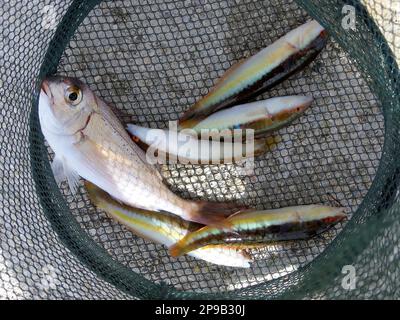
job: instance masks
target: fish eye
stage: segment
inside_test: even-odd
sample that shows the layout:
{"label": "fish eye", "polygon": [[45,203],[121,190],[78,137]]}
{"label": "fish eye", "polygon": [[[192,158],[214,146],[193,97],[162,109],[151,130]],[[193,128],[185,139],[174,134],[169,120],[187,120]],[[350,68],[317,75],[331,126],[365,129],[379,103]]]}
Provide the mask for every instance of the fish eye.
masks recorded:
{"label": "fish eye", "polygon": [[65,94],[65,98],[66,102],[74,106],[75,106],[81,102],[82,98],[82,93],[80,88],[76,86],[71,86],[66,90]]}

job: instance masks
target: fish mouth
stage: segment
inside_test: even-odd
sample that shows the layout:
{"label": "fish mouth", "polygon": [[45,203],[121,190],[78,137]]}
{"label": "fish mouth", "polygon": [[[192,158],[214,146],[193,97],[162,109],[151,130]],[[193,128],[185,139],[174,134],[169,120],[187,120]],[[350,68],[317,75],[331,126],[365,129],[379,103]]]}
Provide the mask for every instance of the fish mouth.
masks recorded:
{"label": "fish mouth", "polygon": [[46,79],[45,78],[42,82],[41,86],[41,90],[51,101],[52,96],[49,85],[49,81]]}
{"label": "fish mouth", "polygon": [[303,111],[307,110],[311,105],[313,101],[312,99],[309,100],[303,103],[299,106],[300,110]]}
{"label": "fish mouth", "polygon": [[313,102],[313,98],[309,97],[305,97],[304,101],[300,103],[294,108],[292,109],[292,113],[297,113],[306,111],[309,108]]}

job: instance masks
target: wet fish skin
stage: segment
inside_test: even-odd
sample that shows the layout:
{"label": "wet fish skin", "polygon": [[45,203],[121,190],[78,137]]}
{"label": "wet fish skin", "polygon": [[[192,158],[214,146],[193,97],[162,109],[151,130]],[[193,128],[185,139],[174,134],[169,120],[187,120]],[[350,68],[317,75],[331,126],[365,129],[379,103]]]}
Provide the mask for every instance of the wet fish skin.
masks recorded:
{"label": "wet fish skin", "polygon": [[39,103],[39,116],[42,132],[55,154],[52,166],[57,182],[67,180],[72,192],[75,192],[80,177],[93,183],[120,201],[133,206],[153,211],[168,211],[185,219],[205,224],[218,224],[227,216],[242,209],[234,204],[201,202],[185,200],[171,192],[164,184],[161,176],[154,166],[147,163],[144,151],[133,142],[131,138],[108,105],[94,94],[87,85],[77,79],[65,77],[50,77],[43,80]]}
{"label": "wet fish skin", "polygon": [[192,127],[212,113],[218,110],[250,100],[276,85],[303,68],[311,62],[325,46],[327,41],[327,34],[324,28],[316,21],[312,20],[296,28],[256,54],[232,66],[219,80],[209,93],[183,114],[180,120],[180,129]]}
{"label": "wet fish skin", "polygon": [[185,130],[179,132],[166,129],[156,129],[143,127],[132,124],[128,124],[127,129],[137,143],[147,150],[148,162],[167,159],[169,163],[201,164],[234,163],[250,157],[258,156],[273,148],[275,144],[269,139],[255,139],[252,144],[243,143],[241,138],[236,141],[228,136],[228,142],[205,139],[203,140],[189,133],[185,133]]}
{"label": "wet fish skin", "polygon": [[[202,225],[186,221],[175,215],[165,212],[154,212],[131,207],[120,203],[112,198],[105,192],[86,180],[85,185],[92,203],[100,209],[105,211],[109,216],[123,224],[135,234],[150,241],[164,245],[168,248],[182,238],[188,233],[199,229]],[[218,265],[247,268],[250,268],[251,256],[245,251],[253,247],[240,246],[242,247],[225,245],[221,245],[207,246],[190,252],[189,255]]]}
{"label": "wet fish skin", "polygon": [[225,243],[230,244],[239,243],[247,245],[261,243],[265,244],[272,243],[279,241],[289,241],[310,238],[325,231],[346,217],[344,213],[344,208],[338,208],[319,205],[305,205],[299,206],[268,210],[243,212],[228,218],[231,225],[231,229],[219,230],[207,226],[197,231],[190,233],[183,238],[170,248],[170,254],[173,256],[178,256],[206,245]]}
{"label": "wet fish skin", "polygon": [[282,97],[277,97],[236,106],[218,111],[210,115],[203,120],[194,125],[192,129],[199,133],[206,129],[211,130],[215,129],[220,130],[231,130],[233,135],[234,129],[239,129],[243,130],[250,129],[254,129],[254,136],[259,137],[262,135],[267,134],[286,126],[299,117],[309,108],[313,100],[312,97],[302,96],[286,96]]}

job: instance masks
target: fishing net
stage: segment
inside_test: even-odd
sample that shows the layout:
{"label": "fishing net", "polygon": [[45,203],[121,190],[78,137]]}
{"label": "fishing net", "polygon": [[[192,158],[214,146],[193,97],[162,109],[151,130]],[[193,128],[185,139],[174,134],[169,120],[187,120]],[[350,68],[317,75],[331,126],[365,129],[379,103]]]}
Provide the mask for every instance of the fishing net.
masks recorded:
{"label": "fishing net", "polygon": [[[399,167],[400,82],[397,62],[400,56],[400,2],[396,0],[354,1],[229,0],[57,1],[12,1],[3,2],[0,9],[0,192],[0,298],[81,298],[85,299],[148,298],[238,298],[242,299],[303,298],[398,298],[400,285],[399,256]],[[296,94],[310,94],[315,100],[313,106],[300,118],[276,134],[277,146],[265,155],[256,158],[254,172],[244,174],[234,165],[204,166],[172,165],[159,168],[170,188],[184,197],[220,201],[231,200],[261,209],[315,203],[346,206],[349,219],[318,238],[253,251],[255,261],[249,270],[217,266],[189,257],[171,258],[164,247],[139,238],[92,206],[83,185],[76,196],[71,195],[67,186],[57,187],[48,162],[53,156],[41,134],[37,113],[39,81],[47,74],[57,73],[80,78],[99,96],[115,107],[121,120],[155,128],[165,128],[211,88],[217,79],[234,63],[255,53],[311,17],[317,19],[328,31],[331,37],[326,48],[311,65],[259,98]]]}

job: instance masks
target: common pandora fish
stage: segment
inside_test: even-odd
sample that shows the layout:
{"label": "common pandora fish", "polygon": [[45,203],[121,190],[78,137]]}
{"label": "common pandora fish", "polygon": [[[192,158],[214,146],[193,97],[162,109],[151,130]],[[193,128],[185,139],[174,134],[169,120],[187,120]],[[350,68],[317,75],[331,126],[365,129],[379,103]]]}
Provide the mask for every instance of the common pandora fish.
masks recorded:
{"label": "common pandora fish", "polygon": [[[230,136],[228,142],[217,140],[201,139],[196,136],[196,132],[190,133],[186,133],[189,129],[178,132],[174,130],[149,128],[128,124],[127,129],[134,137],[143,143],[143,147],[147,150],[146,155],[149,163],[161,163],[206,164],[210,164],[231,163],[240,161],[260,155],[274,147],[274,142],[270,139],[248,139],[248,142],[243,143],[241,138],[236,141]],[[218,135],[222,134],[218,130]]]}
{"label": "common pandora fish", "polygon": [[210,114],[220,109],[234,105],[250,99],[258,95],[284,80],[308,64],[316,57],[326,44],[327,40],[327,35],[325,30],[317,21],[312,20],[291,31],[273,43],[256,54],[232,66],[219,80],[209,93],[183,114],[180,120],[180,128],[191,128]]}
{"label": "common pandora fish", "polygon": [[239,210],[234,204],[189,201],[181,198],[170,191],[163,183],[162,178],[156,168],[147,163],[144,151],[133,142],[130,136],[106,103],[94,95],[87,85],[76,79],[63,77],[51,77],[43,80],[39,104],[39,116],[42,132],[55,154],[52,168],[57,182],[67,180],[72,192],[76,192],[79,176],[93,183],[107,192],[116,199],[132,206],[153,211],[166,211],[177,215],[187,220],[194,221],[204,224],[218,224],[227,216]]}
{"label": "common pandora fish", "polygon": [[311,97],[303,96],[285,96],[283,97],[277,97],[236,106],[213,113],[195,125],[192,129],[199,133],[205,129],[232,130],[232,134],[235,129],[254,129],[254,136],[259,136],[279,129],[289,124],[300,116],[311,104],[313,100]]}
{"label": "common pandora fish", "polygon": [[344,208],[339,208],[320,205],[304,205],[270,210],[244,212],[227,218],[231,225],[230,229],[221,230],[208,226],[187,235],[170,248],[170,254],[173,256],[178,256],[207,245],[218,244],[235,244],[240,243],[248,245],[258,243],[263,243],[267,244],[273,242],[306,239],[321,233],[325,231],[341,220],[345,219]]}
{"label": "common pandora fish", "polygon": [[[111,198],[108,194],[91,183],[86,181],[85,186],[94,205],[103,210],[111,217],[128,227],[134,234],[154,242],[167,246],[168,248],[182,238],[188,233],[197,230],[201,225],[186,221],[172,214],[155,212],[130,207],[119,202]],[[189,255],[215,264],[234,267],[241,267],[246,268],[250,267],[251,257],[246,251],[232,246],[222,244],[220,245],[207,246],[190,252]]]}

